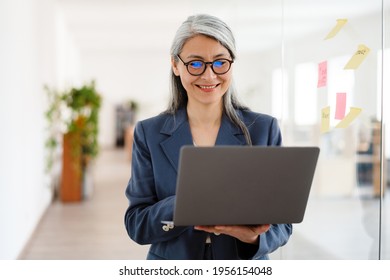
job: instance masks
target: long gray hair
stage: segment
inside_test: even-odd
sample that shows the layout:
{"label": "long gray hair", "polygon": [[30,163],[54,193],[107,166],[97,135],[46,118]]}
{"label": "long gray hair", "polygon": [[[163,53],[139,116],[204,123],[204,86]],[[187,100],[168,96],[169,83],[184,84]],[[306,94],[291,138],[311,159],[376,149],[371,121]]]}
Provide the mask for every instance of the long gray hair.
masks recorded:
{"label": "long gray hair", "polygon": [[[177,31],[172,44],[170,52],[173,59],[178,62],[178,56],[181,52],[185,43],[190,39],[197,35],[204,35],[216,40],[228,50],[233,61],[236,57],[235,39],[229,26],[218,18],[204,14],[189,16],[188,19],[181,25]],[[248,145],[251,145],[251,139],[248,129],[236,113],[236,109],[249,109],[239,102],[236,96],[236,90],[232,82],[229,88],[223,97],[223,108],[224,112],[234,124],[240,128],[244,134]],[[186,91],[182,85],[180,77],[175,75],[172,69],[171,70],[170,77],[171,97],[169,105],[166,111],[168,113],[174,114],[178,109],[187,107],[188,97]]]}

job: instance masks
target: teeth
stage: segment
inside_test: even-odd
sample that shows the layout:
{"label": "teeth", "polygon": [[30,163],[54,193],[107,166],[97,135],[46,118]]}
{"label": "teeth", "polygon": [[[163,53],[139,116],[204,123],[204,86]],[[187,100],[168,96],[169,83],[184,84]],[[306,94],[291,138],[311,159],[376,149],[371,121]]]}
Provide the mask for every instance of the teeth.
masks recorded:
{"label": "teeth", "polygon": [[200,86],[202,85],[198,86],[203,89],[211,89],[216,87],[216,85],[210,86]]}

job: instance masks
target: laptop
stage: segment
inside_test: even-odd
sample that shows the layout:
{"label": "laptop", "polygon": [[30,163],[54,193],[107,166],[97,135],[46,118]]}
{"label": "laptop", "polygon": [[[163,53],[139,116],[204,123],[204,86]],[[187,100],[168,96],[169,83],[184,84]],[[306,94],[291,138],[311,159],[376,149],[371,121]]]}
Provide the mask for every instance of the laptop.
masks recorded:
{"label": "laptop", "polygon": [[225,146],[203,147],[185,146],[181,147],[177,182],[173,225],[178,226],[203,225],[246,225],[269,224],[299,223],[303,220],[320,150],[316,147],[286,147],[264,146]]}

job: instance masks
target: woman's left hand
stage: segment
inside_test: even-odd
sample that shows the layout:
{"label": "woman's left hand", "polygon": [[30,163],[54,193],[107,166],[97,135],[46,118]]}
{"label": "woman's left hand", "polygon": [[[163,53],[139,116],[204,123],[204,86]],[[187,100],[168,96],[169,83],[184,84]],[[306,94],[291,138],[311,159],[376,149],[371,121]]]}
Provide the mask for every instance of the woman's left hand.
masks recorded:
{"label": "woman's left hand", "polygon": [[219,226],[221,225],[215,226],[195,226],[194,229],[200,230],[211,233],[217,234],[224,234],[229,235],[238,239],[243,242],[253,244],[258,244],[259,235],[266,232],[270,229],[271,225],[269,224],[265,224],[263,225],[255,225],[251,226],[239,225]]}

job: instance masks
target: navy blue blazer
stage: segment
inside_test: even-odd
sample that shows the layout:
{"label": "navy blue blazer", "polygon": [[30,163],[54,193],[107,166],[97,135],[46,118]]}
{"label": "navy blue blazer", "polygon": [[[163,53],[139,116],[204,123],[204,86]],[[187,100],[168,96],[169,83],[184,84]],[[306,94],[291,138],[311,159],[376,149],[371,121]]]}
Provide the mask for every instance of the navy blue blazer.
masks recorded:
{"label": "navy blue blazer", "polygon": [[[148,254],[147,259],[202,259],[208,233],[189,227],[178,227],[169,228],[160,222],[173,220],[176,181],[180,148],[184,145],[193,145],[186,109],[181,109],[175,115],[164,113],[152,118],[138,122],[135,128],[132,158],[131,177],[126,189],[126,195],[129,201],[129,206],[125,214],[125,226],[131,239],[140,244],[151,244]],[[274,251],[287,242],[292,232],[292,224],[275,224],[265,233],[260,235],[259,245],[253,245],[244,243],[235,238],[225,235],[211,235],[213,255],[215,259],[268,259],[268,254]],[[253,145],[269,146],[274,145],[281,145],[281,135],[279,127],[275,118],[247,110],[238,110],[239,115],[246,125],[250,133]],[[216,145],[247,145],[242,131],[233,124],[224,114],[216,141]]]}

